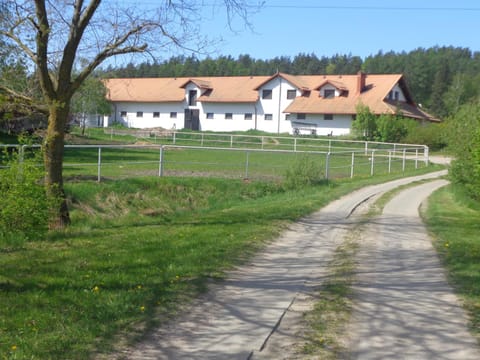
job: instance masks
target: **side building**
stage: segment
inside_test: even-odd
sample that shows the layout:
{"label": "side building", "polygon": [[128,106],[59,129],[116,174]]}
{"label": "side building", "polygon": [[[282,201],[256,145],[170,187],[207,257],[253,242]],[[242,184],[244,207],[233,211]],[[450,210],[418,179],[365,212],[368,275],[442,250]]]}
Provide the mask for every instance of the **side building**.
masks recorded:
{"label": "side building", "polygon": [[112,113],[104,122],[104,127],[118,122],[128,127],[137,128],[189,129],[197,131],[214,131],[219,132],[242,131],[253,129],[273,133],[334,135],[332,136],[349,134],[359,104],[367,105],[374,114],[398,114],[424,122],[435,122],[439,121],[415,105],[402,74],[370,75],[360,72],[355,75],[293,75],[278,73],[271,76],[202,77],[180,78],[122,78],[105,80],[108,100],[112,103]]}

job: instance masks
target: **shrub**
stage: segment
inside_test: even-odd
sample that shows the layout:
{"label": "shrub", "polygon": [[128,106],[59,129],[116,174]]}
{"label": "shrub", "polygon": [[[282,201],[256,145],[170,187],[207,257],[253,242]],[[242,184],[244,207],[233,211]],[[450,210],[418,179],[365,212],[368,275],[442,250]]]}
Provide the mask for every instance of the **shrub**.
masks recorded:
{"label": "shrub", "polygon": [[5,245],[19,244],[26,240],[33,240],[43,238],[48,230],[48,225],[50,210],[54,200],[48,198],[42,182],[43,174],[42,168],[37,166],[40,160],[40,154],[29,159],[23,159],[22,153],[15,152],[9,154],[5,154],[3,158],[2,168],[0,168],[0,192],[2,195],[2,205],[0,208],[0,244]]}
{"label": "shrub", "polygon": [[447,145],[445,134],[445,128],[444,124],[419,124],[411,130],[407,134],[403,141],[410,144],[419,144],[426,145],[432,150],[440,150],[446,147]]}
{"label": "shrub", "polygon": [[284,184],[285,188],[290,189],[295,189],[320,183],[324,180],[324,175],[318,163],[317,165],[311,155],[306,154],[298,157],[295,161],[287,170],[285,174],[285,179]]}
{"label": "shrub", "polygon": [[369,141],[374,140],[376,135],[377,129],[376,115],[375,115],[370,111],[369,107],[361,104],[359,104],[356,109],[357,113],[355,120],[352,123],[352,132],[357,138]]}
{"label": "shrub", "polygon": [[452,118],[448,119],[446,132],[447,136],[448,145],[454,154],[455,159],[452,163],[450,174],[453,182],[464,186],[472,198],[480,201],[480,101],[462,106],[456,114]]}

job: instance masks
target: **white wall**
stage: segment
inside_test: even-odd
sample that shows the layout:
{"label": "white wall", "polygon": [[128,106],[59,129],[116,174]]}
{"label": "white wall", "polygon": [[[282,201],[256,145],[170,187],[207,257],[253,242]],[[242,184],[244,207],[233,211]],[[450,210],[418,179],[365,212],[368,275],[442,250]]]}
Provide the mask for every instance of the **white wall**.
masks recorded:
{"label": "white wall", "polygon": [[[283,111],[294,99],[287,99],[287,90],[296,90],[294,86],[284,79],[280,77],[276,77],[276,78],[262,86],[259,90],[259,103],[258,108],[259,116],[258,129],[269,132],[276,133],[292,132],[292,128],[290,122],[285,120],[286,115]],[[272,90],[272,99],[262,99],[262,94],[264,89],[268,89]],[[265,114],[272,114],[272,120],[265,120]],[[300,93],[297,89],[297,95],[299,97]]]}
{"label": "white wall", "polygon": [[[109,126],[116,122],[132,128],[150,128],[159,127],[167,129],[177,128],[175,129],[183,128],[184,124],[184,110],[186,103],[132,103],[122,102],[120,103],[116,103],[113,107],[112,113],[108,119],[108,122],[104,121],[104,126]],[[177,118],[171,118],[171,112],[177,112]],[[160,113],[158,118],[153,117],[155,111]],[[137,117],[137,112],[143,112],[143,117]],[[126,116],[122,117],[121,113],[126,111]]]}
{"label": "white wall", "polygon": [[[255,111],[255,104],[251,103],[246,103],[242,104],[236,103],[201,103],[200,110],[200,130],[205,131],[216,131],[220,132],[241,131],[246,131],[251,129],[255,129],[255,120],[256,116]],[[252,113],[252,120],[245,120],[245,113]],[[225,119],[225,113],[232,113],[232,119]],[[207,119],[207,113],[213,113],[213,119]],[[257,122],[258,120],[258,113],[257,115]]]}
{"label": "white wall", "polygon": [[290,123],[292,127],[290,133],[293,133],[295,127],[300,130],[300,134],[311,134],[311,130],[315,130],[317,135],[332,135],[336,136],[349,134],[351,129],[352,119],[352,115],[333,115],[333,120],[324,120],[324,114],[306,114],[305,119],[299,120],[296,119],[296,114],[292,114]]}

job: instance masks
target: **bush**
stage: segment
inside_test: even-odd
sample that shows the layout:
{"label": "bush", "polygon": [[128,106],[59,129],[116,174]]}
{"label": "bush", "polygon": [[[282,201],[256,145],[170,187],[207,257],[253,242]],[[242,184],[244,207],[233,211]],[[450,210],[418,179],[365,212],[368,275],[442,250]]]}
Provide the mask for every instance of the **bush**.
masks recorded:
{"label": "bush", "polygon": [[43,172],[41,168],[36,165],[40,162],[39,155],[29,159],[22,159],[22,155],[15,151],[11,154],[5,153],[4,157],[5,161],[1,164],[3,168],[0,168],[0,192],[2,195],[2,205],[0,208],[0,245],[20,245],[23,241],[39,239],[43,238],[48,230],[49,217],[51,206],[55,202],[48,198],[44,187],[42,184]]}
{"label": "bush", "polygon": [[451,167],[450,174],[452,181],[465,187],[471,197],[480,201],[480,102],[474,103],[463,105],[455,115],[447,121],[446,130],[448,145],[455,157]]}
{"label": "bush", "polygon": [[446,147],[447,143],[445,135],[445,128],[444,124],[420,124],[410,130],[407,135],[403,141],[410,144],[417,144],[426,145],[432,150],[440,150]]}
{"label": "bush", "polygon": [[290,189],[297,189],[303,187],[321,183],[324,179],[324,175],[319,165],[314,160],[309,154],[299,156],[296,160],[287,170],[285,174],[285,179],[284,184],[285,188]]}

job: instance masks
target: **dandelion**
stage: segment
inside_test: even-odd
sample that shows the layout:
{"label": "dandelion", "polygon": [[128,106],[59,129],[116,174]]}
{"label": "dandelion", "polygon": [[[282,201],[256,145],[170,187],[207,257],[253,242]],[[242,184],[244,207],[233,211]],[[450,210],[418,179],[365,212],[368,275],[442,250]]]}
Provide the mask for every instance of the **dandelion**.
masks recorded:
{"label": "dandelion", "polygon": [[12,345],[11,348],[12,351],[16,351],[17,350],[17,346],[16,345]]}
{"label": "dandelion", "polygon": [[137,285],[137,289],[142,289],[142,285]]}
{"label": "dandelion", "polygon": [[99,292],[99,290],[100,290],[98,286],[96,286],[92,289],[94,293],[95,292]]}
{"label": "dandelion", "polygon": [[140,309],[141,312],[144,312],[145,310],[145,306],[141,306]]}
{"label": "dandelion", "polygon": [[447,249],[449,247],[449,243],[445,243],[444,247],[445,246]]}

